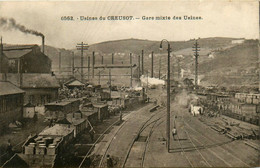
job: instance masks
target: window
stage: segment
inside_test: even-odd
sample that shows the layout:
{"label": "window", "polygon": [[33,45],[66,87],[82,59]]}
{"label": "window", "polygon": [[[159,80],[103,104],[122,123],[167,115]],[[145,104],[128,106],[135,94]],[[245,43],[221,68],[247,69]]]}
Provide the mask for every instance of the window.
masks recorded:
{"label": "window", "polygon": [[47,102],[50,103],[51,101],[51,95],[47,95]]}
{"label": "window", "polygon": [[29,101],[32,105],[33,103],[34,105],[35,99],[34,95],[29,95]]}
{"label": "window", "polygon": [[39,96],[41,97],[41,104],[44,105],[45,103],[45,97],[47,96],[44,95]]}

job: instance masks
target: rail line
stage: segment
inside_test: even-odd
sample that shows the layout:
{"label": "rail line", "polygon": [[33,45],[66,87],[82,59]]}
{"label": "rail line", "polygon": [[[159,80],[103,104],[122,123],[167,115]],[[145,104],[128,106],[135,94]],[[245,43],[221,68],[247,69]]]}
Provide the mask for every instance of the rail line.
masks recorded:
{"label": "rail line", "polygon": [[108,145],[108,146],[105,151],[105,152],[102,157],[101,159],[98,167],[102,167],[102,164],[104,159],[111,144],[115,136],[116,136],[123,126],[127,121],[126,121],[122,123],[119,128],[116,132],[114,136],[112,138]]}
{"label": "rail line", "polygon": [[[185,125],[186,125],[193,131],[197,133],[203,137],[205,138],[203,139],[207,139],[213,142],[217,142],[215,140],[204,135],[199,132],[193,128],[186,122],[184,120]],[[221,150],[223,150],[228,153],[230,153],[228,154],[234,158],[234,159],[238,160],[245,165],[249,167],[251,166],[249,165],[243,161],[239,158],[235,156],[231,153],[229,152],[224,148],[220,145],[217,146],[223,149]],[[225,162],[228,166],[232,167],[232,165],[231,165],[225,161],[224,160],[223,158],[219,157],[216,153],[211,150],[211,152],[213,152],[215,156],[217,156],[219,158],[221,158],[221,160]],[[199,143],[203,145],[205,144]]]}
{"label": "rail line", "polygon": [[[81,168],[84,163],[85,162],[87,157],[89,157],[93,149],[98,142],[100,142],[101,139],[108,130],[109,130],[115,125],[119,122],[120,122],[120,119],[116,121],[109,126],[97,139],[91,146],[92,147],[88,150],[87,154],[86,154],[78,167],[79,168]],[[119,129],[121,129],[123,125],[127,122],[127,119],[124,121],[125,122],[121,124]],[[122,117],[126,118],[132,113],[129,113],[125,115]],[[137,110],[141,110],[147,107],[148,106],[145,106],[139,109]],[[105,156],[104,154],[103,156]]]}
{"label": "rail line", "polygon": [[186,160],[187,160],[191,167],[195,167],[193,165],[185,153],[184,149],[181,144],[180,139],[177,133],[177,139],[182,151],[182,155],[184,155]]}
{"label": "rail line", "polygon": [[[154,120],[149,123],[148,123],[152,118],[153,117],[156,115],[161,114],[165,109],[166,108],[162,108],[159,112],[158,110],[157,113],[150,117],[142,126],[139,130],[137,135],[133,140],[127,151],[127,153],[124,159],[123,163],[121,167],[124,168],[125,166],[130,153],[133,146],[140,134],[145,129],[150,125],[153,123],[155,124],[152,126],[152,128],[155,128],[154,127],[157,122],[165,116],[166,115],[161,116],[158,118]],[[145,154],[148,142],[149,142],[149,139],[152,133],[152,129],[151,129],[148,136],[146,140],[146,145],[145,150],[142,155],[142,165],[143,165]]]}
{"label": "rail line", "polygon": [[[201,153],[197,147],[192,140],[188,132],[184,129],[184,131],[186,134],[189,140],[189,141],[197,152],[198,152],[201,157],[209,167],[212,167],[211,163],[210,165],[209,163],[206,159]],[[183,116],[183,112],[181,118],[181,119],[184,125],[185,125],[184,117]],[[179,143],[180,141],[179,140],[179,136],[178,139]]]}
{"label": "rail line", "polygon": [[162,121],[159,123],[157,125],[156,124],[159,120],[163,118],[165,115],[161,117],[157,120],[154,120],[156,121],[151,123],[154,123],[150,131],[146,140],[145,148],[142,155],[142,160],[141,167],[144,167],[145,158],[147,150],[147,149],[149,142],[151,136],[153,132],[153,130],[155,126],[155,125],[157,126],[156,127],[160,125],[163,121]]}

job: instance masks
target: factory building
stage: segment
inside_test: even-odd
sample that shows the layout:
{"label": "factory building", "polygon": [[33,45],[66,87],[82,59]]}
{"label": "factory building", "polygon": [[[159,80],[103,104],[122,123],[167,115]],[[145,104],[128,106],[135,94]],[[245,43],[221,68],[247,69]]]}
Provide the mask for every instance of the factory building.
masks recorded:
{"label": "factory building", "polygon": [[24,91],[17,87],[11,83],[6,81],[0,81],[0,134],[2,134],[6,127],[8,127],[9,124],[14,121],[19,120],[22,118],[23,110],[23,99]]}
{"label": "factory building", "polygon": [[58,90],[60,86],[58,82],[55,77],[50,74],[36,73],[24,73],[20,74],[14,73],[9,73],[7,74],[1,74],[3,79],[4,78],[12,83],[26,92],[24,96],[24,104],[30,103],[37,106],[40,106],[53,101],[57,100],[58,96]]}
{"label": "factory building", "polygon": [[41,106],[47,103],[57,100],[58,96],[58,89],[60,86],[55,76],[51,74],[51,59],[43,53],[41,52],[41,48],[37,45],[4,45],[3,47],[1,43],[1,56],[0,54],[1,61],[5,60],[6,66],[1,66],[0,79],[5,79],[3,80],[9,81],[21,89],[25,91],[24,98],[24,104],[30,103],[37,106]]}
{"label": "factory building", "polygon": [[4,45],[3,50],[3,54],[8,60],[8,73],[51,73],[51,59],[47,56],[41,52],[41,48],[37,45]]}

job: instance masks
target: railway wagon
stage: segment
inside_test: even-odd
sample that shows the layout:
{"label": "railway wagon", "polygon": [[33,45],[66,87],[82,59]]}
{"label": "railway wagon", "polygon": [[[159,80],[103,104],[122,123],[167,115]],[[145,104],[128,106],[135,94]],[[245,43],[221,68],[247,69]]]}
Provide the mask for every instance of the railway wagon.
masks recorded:
{"label": "railway wagon", "polygon": [[78,99],[69,99],[67,100],[56,102],[49,103],[45,105],[45,117],[49,119],[61,119],[65,117],[69,113],[77,112],[79,109],[80,104],[80,100]]}

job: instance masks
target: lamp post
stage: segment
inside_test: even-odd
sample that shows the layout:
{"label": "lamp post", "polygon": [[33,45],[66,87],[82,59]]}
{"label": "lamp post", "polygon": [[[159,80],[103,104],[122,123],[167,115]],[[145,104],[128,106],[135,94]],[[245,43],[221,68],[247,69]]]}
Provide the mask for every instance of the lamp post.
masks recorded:
{"label": "lamp post", "polygon": [[166,41],[168,44],[168,63],[167,70],[168,68],[167,79],[167,107],[166,124],[166,128],[167,144],[167,148],[169,153],[170,141],[170,54],[171,50],[169,41],[165,39],[163,39],[160,44],[160,48],[162,51],[162,45],[163,41]]}

